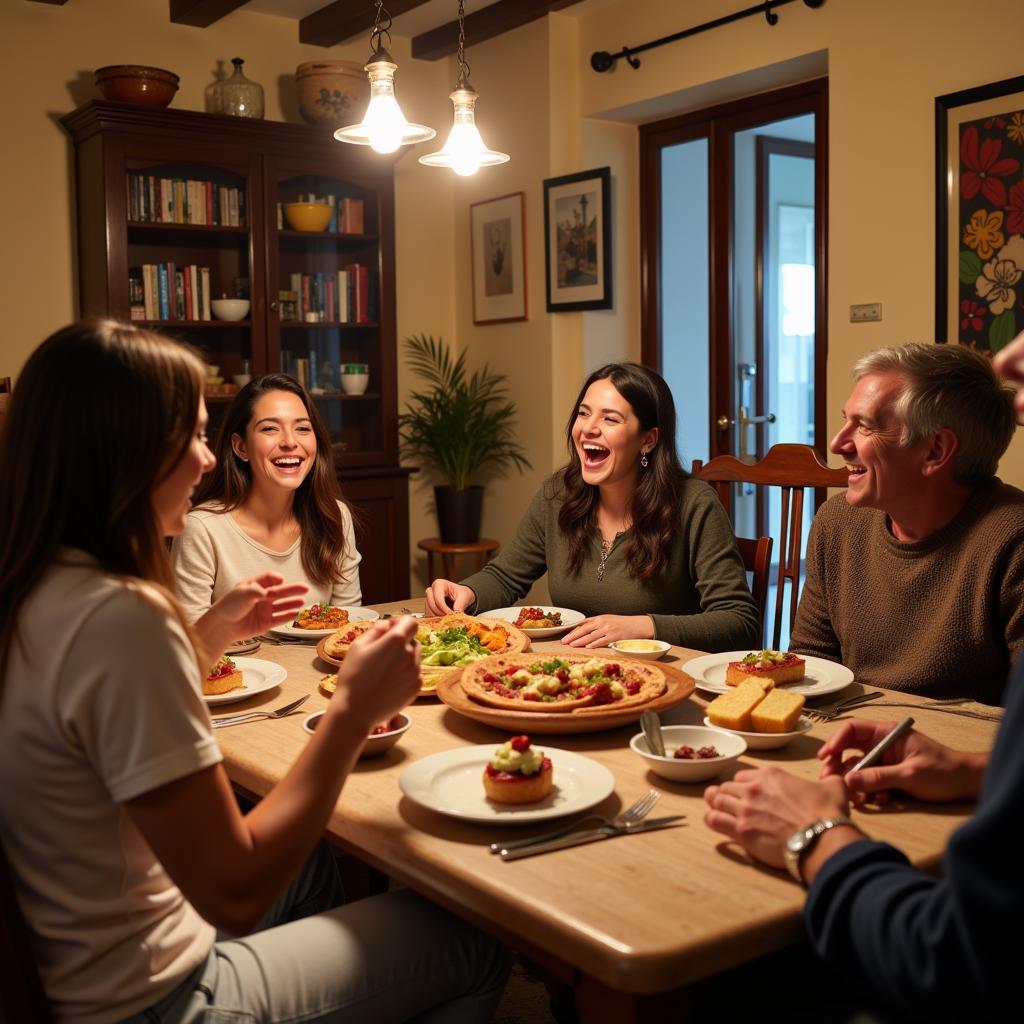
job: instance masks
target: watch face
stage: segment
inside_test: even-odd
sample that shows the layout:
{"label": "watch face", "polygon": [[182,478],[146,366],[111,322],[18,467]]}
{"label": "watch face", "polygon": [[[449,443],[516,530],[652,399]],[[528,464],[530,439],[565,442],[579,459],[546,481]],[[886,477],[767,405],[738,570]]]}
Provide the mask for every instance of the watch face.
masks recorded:
{"label": "watch face", "polygon": [[786,846],[787,850],[792,854],[796,854],[802,851],[806,846],[813,835],[812,829],[801,829],[791,835],[787,841]]}

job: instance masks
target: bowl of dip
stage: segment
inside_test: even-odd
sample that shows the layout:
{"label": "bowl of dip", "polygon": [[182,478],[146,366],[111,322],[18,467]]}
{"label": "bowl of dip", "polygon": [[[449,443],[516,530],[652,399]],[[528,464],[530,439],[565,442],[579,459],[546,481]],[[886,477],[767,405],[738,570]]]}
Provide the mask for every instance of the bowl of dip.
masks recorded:
{"label": "bowl of dip", "polygon": [[611,649],[627,657],[644,660],[655,660],[664,656],[670,650],[671,645],[664,641],[649,639],[625,639],[614,641],[608,645]]}

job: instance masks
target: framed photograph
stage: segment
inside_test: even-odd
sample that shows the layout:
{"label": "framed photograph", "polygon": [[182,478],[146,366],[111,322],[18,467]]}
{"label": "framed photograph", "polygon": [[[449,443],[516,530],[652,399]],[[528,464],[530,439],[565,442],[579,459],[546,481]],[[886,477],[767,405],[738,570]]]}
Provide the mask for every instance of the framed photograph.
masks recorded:
{"label": "framed photograph", "polygon": [[525,243],[525,193],[519,192],[471,205],[471,228],[474,312],[474,324],[495,323],[527,319]]}
{"label": "framed photograph", "polygon": [[606,309],[612,308],[611,232],[610,211],[610,168],[604,168],[544,180],[545,219],[546,291],[548,312]]}
{"label": "framed photograph", "polygon": [[993,355],[1024,328],[1024,76],[936,97],[936,339],[968,345]]}

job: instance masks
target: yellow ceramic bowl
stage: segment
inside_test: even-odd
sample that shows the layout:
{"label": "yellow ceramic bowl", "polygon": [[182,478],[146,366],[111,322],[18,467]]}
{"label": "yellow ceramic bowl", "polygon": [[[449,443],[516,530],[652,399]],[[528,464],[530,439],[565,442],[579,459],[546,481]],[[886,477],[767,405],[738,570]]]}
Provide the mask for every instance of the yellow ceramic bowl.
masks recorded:
{"label": "yellow ceramic bowl", "polygon": [[295,230],[311,232],[319,232],[324,230],[330,221],[332,212],[330,205],[322,203],[300,202],[284,203],[283,207],[285,219],[289,226]]}

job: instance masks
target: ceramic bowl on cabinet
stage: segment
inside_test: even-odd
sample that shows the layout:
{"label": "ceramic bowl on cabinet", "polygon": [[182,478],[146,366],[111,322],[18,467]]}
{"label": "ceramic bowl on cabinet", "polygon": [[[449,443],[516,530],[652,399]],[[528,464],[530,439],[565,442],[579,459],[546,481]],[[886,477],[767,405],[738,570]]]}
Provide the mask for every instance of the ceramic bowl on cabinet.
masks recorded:
{"label": "ceramic bowl on cabinet", "polygon": [[219,298],[210,300],[211,311],[217,319],[223,321],[241,321],[248,315],[250,308],[250,300],[242,299]]}
{"label": "ceramic bowl on cabinet", "polygon": [[332,209],[327,203],[300,202],[284,203],[283,208],[285,220],[292,229],[307,232],[320,232],[325,230],[331,219]]}

